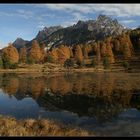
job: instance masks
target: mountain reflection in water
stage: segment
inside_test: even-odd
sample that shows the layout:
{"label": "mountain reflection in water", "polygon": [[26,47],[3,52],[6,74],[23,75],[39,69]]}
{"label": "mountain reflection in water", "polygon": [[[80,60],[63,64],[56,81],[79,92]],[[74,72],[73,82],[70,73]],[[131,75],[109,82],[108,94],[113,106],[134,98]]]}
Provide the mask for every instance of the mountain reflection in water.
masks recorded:
{"label": "mountain reflection in water", "polygon": [[[51,118],[56,115],[56,120],[62,112],[62,119],[64,119],[66,115],[68,119],[69,118],[75,115],[79,118],[86,118],[93,119],[92,122],[103,124],[101,123],[109,122],[122,114],[127,110],[131,109],[135,109],[139,111],[140,107],[140,89],[139,85],[140,81],[140,73],[118,73],[100,73],[70,74],[39,75],[33,74],[12,74],[4,73],[0,75],[0,86],[1,90],[0,103],[0,113],[5,114],[12,115],[18,118],[25,118],[30,117],[35,118],[35,114],[40,115],[40,112],[44,112],[48,113],[47,117],[52,114]],[[18,110],[14,109],[10,112],[10,108],[13,103]],[[12,104],[9,100],[13,100]],[[14,104],[15,101],[18,104]],[[21,106],[21,109],[17,108]],[[9,107],[9,112],[7,111]],[[19,106],[19,102],[21,103]],[[23,116],[23,112],[25,113]]]}

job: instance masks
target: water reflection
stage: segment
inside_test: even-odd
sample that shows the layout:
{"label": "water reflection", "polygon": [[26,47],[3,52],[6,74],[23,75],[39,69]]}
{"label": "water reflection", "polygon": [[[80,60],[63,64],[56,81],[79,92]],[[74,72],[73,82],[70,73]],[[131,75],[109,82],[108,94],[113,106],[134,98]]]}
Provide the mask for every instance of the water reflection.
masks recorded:
{"label": "water reflection", "polygon": [[30,97],[41,107],[48,111],[59,111],[64,110],[75,113],[80,117],[83,116],[94,117],[100,121],[107,121],[121,113],[124,109],[129,108],[133,108],[140,109],[140,90],[139,86],[140,80],[140,74],[127,74],[99,73],[93,74],[89,73],[83,74],[75,74],[53,75],[45,75],[39,76],[32,74],[4,74],[0,74],[0,88],[2,89],[3,93],[7,95],[11,98],[13,96],[18,100],[22,100],[25,98]]}

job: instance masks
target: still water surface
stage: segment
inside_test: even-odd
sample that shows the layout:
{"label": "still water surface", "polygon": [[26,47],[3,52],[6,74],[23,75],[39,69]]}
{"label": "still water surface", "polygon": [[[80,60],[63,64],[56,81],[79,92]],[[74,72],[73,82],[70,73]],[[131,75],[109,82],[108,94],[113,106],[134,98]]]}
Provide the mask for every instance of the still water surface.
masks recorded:
{"label": "still water surface", "polygon": [[33,74],[12,74],[0,73],[0,114],[13,116],[18,119],[29,118],[46,118],[56,120],[66,124],[72,124],[89,130],[93,130],[96,135],[107,136],[140,136],[140,73],[100,73],[68,74],[41,75]]}

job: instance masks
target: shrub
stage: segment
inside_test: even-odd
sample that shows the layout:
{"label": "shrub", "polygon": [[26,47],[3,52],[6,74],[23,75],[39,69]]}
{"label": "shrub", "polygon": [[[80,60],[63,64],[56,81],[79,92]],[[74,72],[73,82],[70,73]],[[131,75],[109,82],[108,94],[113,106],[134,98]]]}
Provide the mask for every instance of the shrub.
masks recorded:
{"label": "shrub", "polygon": [[84,61],[81,61],[79,58],[76,63],[77,65],[81,67],[82,66],[84,65]]}
{"label": "shrub", "polygon": [[74,65],[74,61],[71,59],[67,59],[64,63],[64,67],[73,67]]}
{"label": "shrub", "polygon": [[91,62],[91,66],[94,67],[97,65],[96,61],[93,59]]}
{"label": "shrub", "polygon": [[4,69],[16,69],[18,67],[18,63],[11,63],[11,61],[7,60],[3,60],[3,65]]}
{"label": "shrub", "polygon": [[46,59],[46,61],[52,63],[53,61],[53,57],[49,55],[48,55]]}
{"label": "shrub", "polygon": [[103,65],[105,69],[108,69],[110,67],[110,63],[108,57],[105,57],[103,61]]}
{"label": "shrub", "polygon": [[0,68],[3,68],[3,61],[1,57],[0,58]]}
{"label": "shrub", "polygon": [[9,69],[11,66],[11,62],[8,60],[3,60],[3,65],[4,69]]}
{"label": "shrub", "polygon": [[14,63],[16,64],[11,64],[10,69],[14,69],[18,68],[18,63]]}
{"label": "shrub", "polygon": [[30,57],[27,58],[27,63],[30,64],[34,64],[35,63],[34,59],[33,59]]}
{"label": "shrub", "polygon": [[130,68],[129,67],[129,63],[126,61],[123,62],[123,67],[126,69]]}

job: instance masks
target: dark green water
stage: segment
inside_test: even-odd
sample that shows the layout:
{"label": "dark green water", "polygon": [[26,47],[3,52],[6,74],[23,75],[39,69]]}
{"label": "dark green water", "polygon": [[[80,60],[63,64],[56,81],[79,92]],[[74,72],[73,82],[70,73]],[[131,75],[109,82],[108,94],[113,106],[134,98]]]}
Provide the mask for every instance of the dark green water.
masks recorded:
{"label": "dark green water", "polygon": [[91,130],[97,135],[106,136],[140,136],[140,73],[95,73],[73,74],[57,74],[52,75],[22,74],[6,74],[2,73],[0,76],[0,114],[13,116],[18,119],[29,118],[46,118],[56,120],[66,124],[72,124],[79,127]]}

